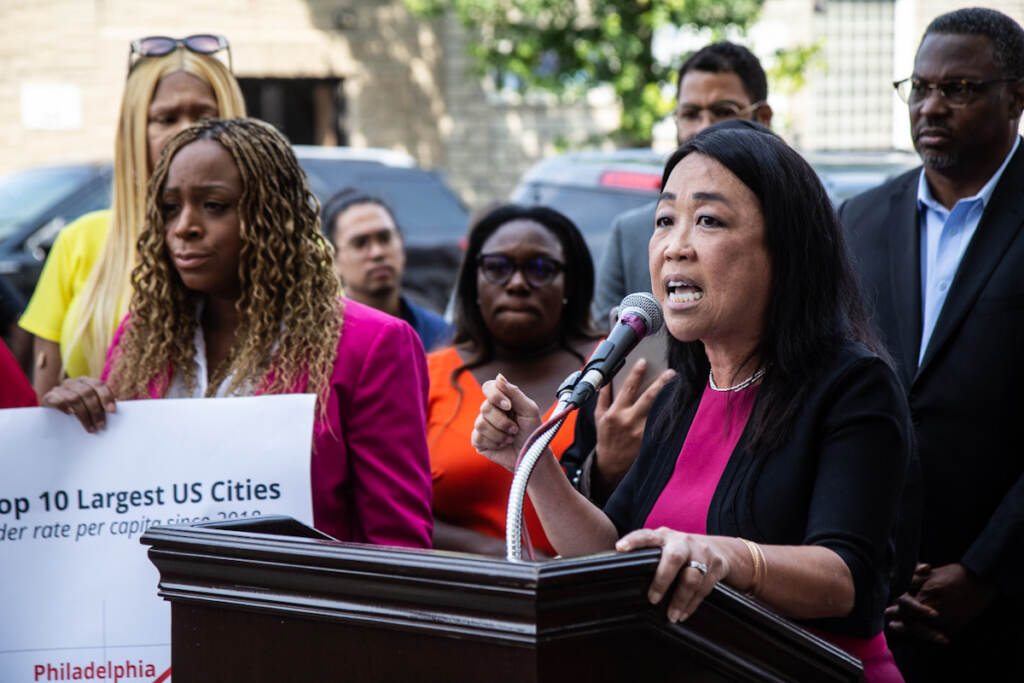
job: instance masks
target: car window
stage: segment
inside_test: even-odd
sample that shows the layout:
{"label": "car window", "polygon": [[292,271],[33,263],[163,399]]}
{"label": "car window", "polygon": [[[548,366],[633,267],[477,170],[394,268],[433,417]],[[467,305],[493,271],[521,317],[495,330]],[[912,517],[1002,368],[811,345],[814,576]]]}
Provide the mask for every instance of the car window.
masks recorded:
{"label": "car window", "polygon": [[408,245],[455,242],[464,236],[467,228],[468,212],[440,175],[423,169],[394,167],[376,163],[307,158],[299,160],[309,179],[312,190],[322,202],[344,187],[350,186],[382,199],[392,210]]}
{"label": "car window", "polygon": [[95,171],[89,166],[37,168],[0,175],[0,241],[6,238],[25,222],[61,199],[74,190]]}
{"label": "car window", "polygon": [[[57,207],[54,217],[62,226],[66,226],[84,214],[95,211],[112,207],[112,181],[111,172],[108,168],[107,171],[89,183],[78,188]],[[30,239],[36,239],[47,253],[57,237],[56,233],[46,236],[36,233]]]}

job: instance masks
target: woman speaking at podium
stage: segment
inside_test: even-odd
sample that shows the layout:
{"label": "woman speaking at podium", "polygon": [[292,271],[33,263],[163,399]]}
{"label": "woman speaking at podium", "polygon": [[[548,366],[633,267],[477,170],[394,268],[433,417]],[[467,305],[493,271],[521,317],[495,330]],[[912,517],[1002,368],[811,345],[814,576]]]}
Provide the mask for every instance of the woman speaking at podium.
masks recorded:
{"label": "woman speaking at podium", "polygon": [[[765,128],[747,122],[715,125],[684,144],[667,162],[649,252],[653,291],[662,306],[669,334],[669,364],[679,376],[663,389],[651,411],[639,456],[602,511],[576,492],[547,453],[537,465],[527,489],[549,540],[562,556],[659,546],[663,552],[647,597],[655,604],[667,596],[667,616],[672,622],[687,619],[718,580],[746,592],[862,659],[867,681],[901,681],[881,632],[894,554],[890,544],[912,447],[909,411],[895,375],[868,324],[833,208],[815,173],[798,154]],[[473,445],[484,455],[510,469],[525,439],[541,424],[535,402],[500,377],[484,384],[485,401],[473,429]]]}

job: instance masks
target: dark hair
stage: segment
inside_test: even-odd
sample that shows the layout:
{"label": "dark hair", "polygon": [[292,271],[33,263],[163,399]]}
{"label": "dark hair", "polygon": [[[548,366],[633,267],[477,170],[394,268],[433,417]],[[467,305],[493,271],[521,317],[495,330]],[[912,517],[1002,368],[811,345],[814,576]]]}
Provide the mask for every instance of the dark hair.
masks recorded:
{"label": "dark hair", "polygon": [[[693,152],[717,160],[756,195],[764,220],[766,246],[771,262],[771,292],[760,345],[755,351],[766,371],[752,419],[751,450],[771,450],[783,442],[815,379],[844,342],[858,341],[888,361],[868,318],[835,210],[814,169],[796,152],[767,128],[750,121],[727,121],[711,126],[684,143],[667,161],[662,180],[662,190],[676,164]],[[672,405],[685,406],[699,398],[708,381],[710,366],[701,341],[682,342],[669,335],[668,363],[678,374]],[[657,428],[674,430],[683,418],[682,411],[666,411]],[[733,382],[736,378],[722,378],[721,382]]]}
{"label": "dark hair", "polygon": [[994,9],[975,7],[961,9],[941,15],[933,20],[926,29],[922,41],[930,34],[962,34],[987,36],[991,41],[993,59],[1004,77],[1019,78],[1024,76],[1024,29],[1012,18]]}
{"label": "dark hair", "polygon": [[768,91],[766,75],[758,59],[745,47],[725,40],[707,45],[689,56],[678,69],[677,88],[677,101],[679,96],[684,76],[691,71],[701,71],[715,73],[735,73],[742,82],[751,102],[759,102],[767,99]]}
{"label": "dark hair", "polygon": [[323,205],[321,213],[322,218],[321,223],[323,231],[329,242],[334,246],[337,218],[341,213],[354,206],[364,204],[376,204],[385,210],[396,224],[396,228],[401,235],[401,230],[390,207],[380,198],[353,187],[347,187],[340,190],[330,197]]}
{"label": "dark hair", "polygon": [[596,337],[589,318],[594,286],[594,268],[589,249],[580,231],[570,219],[556,210],[543,206],[526,206],[507,204],[498,207],[482,216],[469,230],[468,242],[456,283],[455,295],[454,344],[471,342],[475,355],[452,373],[452,384],[462,371],[483,365],[493,359],[494,345],[477,302],[477,259],[487,239],[505,224],[518,220],[529,220],[538,223],[555,236],[561,244],[565,260],[565,285],[566,303],[563,309],[559,338],[560,346],[585,361],[570,344],[574,339]]}

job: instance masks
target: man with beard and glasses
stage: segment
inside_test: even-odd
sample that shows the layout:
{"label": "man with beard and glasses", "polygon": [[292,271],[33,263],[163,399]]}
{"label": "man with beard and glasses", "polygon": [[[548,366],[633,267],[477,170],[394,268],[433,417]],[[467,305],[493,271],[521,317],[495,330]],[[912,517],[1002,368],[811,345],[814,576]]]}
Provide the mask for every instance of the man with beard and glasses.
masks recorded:
{"label": "man with beard and glasses", "polygon": [[1024,642],[1024,624],[1019,616],[1024,600],[1024,465],[1021,449],[1024,369],[1014,361],[1024,345],[1024,154],[1017,131],[1024,103],[1024,31],[1014,20],[992,9],[971,8],[940,15],[926,28],[910,78],[895,83],[897,93],[908,104],[913,140],[924,166],[850,200],[839,210],[870,302],[906,389],[917,432],[923,500],[918,562],[908,589],[893,600],[886,614],[891,647],[907,681],[998,680],[1020,667],[1015,661]]}
{"label": "man with beard and glasses", "polygon": [[413,302],[401,293],[401,282],[405,264],[405,255],[402,236],[391,209],[380,199],[353,188],[344,188],[324,203],[322,224],[326,236],[336,249],[335,268],[348,297],[408,322],[418,334],[427,352],[449,343],[452,331],[450,326],[440,315]]}

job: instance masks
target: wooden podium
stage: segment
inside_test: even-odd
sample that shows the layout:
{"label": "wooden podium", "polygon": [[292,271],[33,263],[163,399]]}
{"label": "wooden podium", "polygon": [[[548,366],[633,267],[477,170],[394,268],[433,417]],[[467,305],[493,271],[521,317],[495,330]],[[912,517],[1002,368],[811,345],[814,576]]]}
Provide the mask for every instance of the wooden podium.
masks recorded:
{"label": "wooden podium", "polygon": [[172,668],[174,681],[234,681],[279,683],[285,681],[555,681],[858,681],[863,677],[859,661],[727,587],[718,586],[689,620],[680,625],[668,624],[664,606],[651,606],[645,596],[660,554],[657,550],[522,563],[442,551],[406,550],[333,541],[289,518],[266,518],[255,521],[187,527],[151,527],[141,538],[160,573],[159,595],[170,601],[172,613]]}

